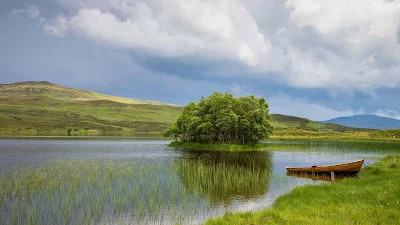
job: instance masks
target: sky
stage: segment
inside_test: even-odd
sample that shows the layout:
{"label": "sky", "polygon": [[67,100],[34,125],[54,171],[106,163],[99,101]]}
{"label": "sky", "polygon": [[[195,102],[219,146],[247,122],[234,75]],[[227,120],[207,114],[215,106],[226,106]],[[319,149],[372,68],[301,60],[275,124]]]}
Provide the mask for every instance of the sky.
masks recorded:
{"label": "sky", "polygon": [[0,0],[0,83],[9,83],[23,81],[46,81],[75,88],[86,89],[108,94],[147,100],[155,100],[182,105],[209,95],[214,91],[232,93],[236,96],[251,95],[265,97],[270,107],[270,112],[303,117],[318,121],[358,114],[372,114],[400,119],[400,0],[246,0],[83,0]]}

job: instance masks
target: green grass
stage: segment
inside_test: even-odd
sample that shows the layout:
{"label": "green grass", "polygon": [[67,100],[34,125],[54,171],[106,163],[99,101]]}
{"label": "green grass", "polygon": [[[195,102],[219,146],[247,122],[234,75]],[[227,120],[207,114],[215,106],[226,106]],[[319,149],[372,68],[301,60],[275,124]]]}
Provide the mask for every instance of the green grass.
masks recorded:
{"label": "green grass", "polygon": [[180,176],[183,184],[187,189],[207,198],[210,203],[217,206],[222,203],[225,205],[231,204],[233,200],[244,199],[256,199],[265,194],[269,188],[272,169],[272,158],[270,153],[266,152],[252,152],[252,154],[243,153],[217,152],[213,154],[213,160],[205,159],[204,154],[192,154],[188,160],[183,161],[180,165]]}
{"label": "green grass", "polygon": [[396,129],[392,130],[381,130],[369,133],[369,137],[372,138],[379,138],[384,139],[382,138],[389,139],[399,139],[400,137],[400,129]]}
{"label": "green grass", "polygon": [[223,204],[229,204],[238,199],[253,199],[265,194],[269,187],[271,171],[271,155],[265,152],[257,152],[252,155],[225,152],[220,154],[212,160],[205,160],[203,156],[194,154],[182,162],[161,163],[156,165],[144,163],[131,163],[127,161],[91,160],[74,160],[58,161],[35,168],[15,169],[7,174],[0,175],[0,224],[116,224],[119,220],[121,224],[154,224],[175,223],[186,224],[191,221],[208,217],[212,211],[219,208]]}
{"label": "green grass", "polygon": [[0,85],[0,133],[22,134],[48,134],[73,135],[110,133],[115,134],[127,135],[145,133],[156,133],[161,134],[177,117],[181,109],[175,106],[160,103],[152,101],[145,101],[109,96],[93,92],[73,89],[42,82],[37,83],[25,83],[6,85]]}
{"label": "green grass", "polygon": [[376,139],[372,140],[368,139],[352,139],[354,138],[340,139],[327,138],[319,139],[311,138],[309,139],[305,138],[293,137],[293,139],[286,139],[282,138],[276,139],[275,138],[267,140],[261,143],[254,145],[228,144],[208,144],[189,142],[172,142],[168,145],[169,147],[190,149],[194,151],[199,150],[204,151],[224,151],[235,152],[258,151],[329,151],[378,151],[397,152],[399,148],[399,142],[395,140],[386,140]]}
{"label": "green grass", "polygon": [[338,124],[330,123],[320,123],[304,118],[297,117],[278,114],[271,114],[272,121],[271,122],[275,129],[276,130],[284,130],[289,128],[311,132],[324,132],[328,133],[337,132],[360,132],[365,131],[363,132],[373,131],[373,129],[356,128],[343,126]]}
{"label": "green grass", "polygon": [[393,156],[390,156],[375,164],[368,166],[361,171],[358,178],[349,178],[334,184],[327,183],[322,185],[297,187],[291,192],[278,198],[274,205],[269,209],[253,213],[240,213],[236,214],[228,213],[223,217],[210,220],[205,224],[211,225],[216,224],[323,224],[397,224],[400,220],[400,190],[398,185],[400,184],[400,168],[398,162],[400,157],[397,157],[397,164],[393,164]]}
{"label": "green grass", "polygon": [[[22,82],[11,84],[0,84],[0,134],[65,135],[127,135],[150,134],[161,135],[164,130],[177,119],[182,108],[180,107],[155,101],[146,101],[107,95],[91,91],[81,90],[65,87],[47,82]],[[400,130],[384,131],[376,131],[369,129],[352,128],[330,123],[324,124],[302,118],[277,114],[272,114],[272,124],[275,129],[272,139],[302,139],[306,138],[313,139],[400,139]]]}
{"label": "green grass", "polygon": [[156,223],[163,220],[167,216],[171,216],[177,222],[183,222],[185,217],[183,213],[201,204],[202,200],[198,195],[192,194],[179,184],[179,179],[177,171],[178,167],[173,164],[155,166],[149,165],[136,165],[125,162],[95,161],[84,161],[68,160],[45,165],[37,169],[28,168],[21,170],[14,170],[9,174],[0,176],[0,224],[115,224],[118,219],[123,224],[141,224]]}
{"label": "green grass", "polygon": [[277,140],[303,140],[308,139],[314,140],[318,139],[325,140],[372,140],[395,141],[400,141],[400,130],[395,130],[361,131],[332,132],[314,131],[304,130],[296,128],[286,128],[279,130],[275,130],[273,134],[270,137],[270,139]]}
{"label": "green grass", "polygon": [[249,145],[235,144],[207,144],[191,142],[179,142],[174,141],[176,142],[172,142],[167,146],[171,147],[180,148],[187,148],[196,150],[201,150],[220,151],[244,151],[261,150],[266,147],[264,144]]}

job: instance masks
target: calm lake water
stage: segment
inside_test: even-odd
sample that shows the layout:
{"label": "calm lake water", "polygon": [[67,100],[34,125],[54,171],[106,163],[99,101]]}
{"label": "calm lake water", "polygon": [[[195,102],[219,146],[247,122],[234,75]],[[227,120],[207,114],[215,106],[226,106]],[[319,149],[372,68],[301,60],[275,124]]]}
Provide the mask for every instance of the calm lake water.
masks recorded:
{"label": "calm lake water", "polygon": [[[0,139],[0,170],[6,180],[16,170],[31,168],[30,171],[57,162],[61,171],[68,170],[75,174],[85,174],[86,169],[77,169],[72,165],[95,164],[87,171],[100,170],[104,172],[96,173],[96,178],[82,184],[73,185],[61,184],[50,191],[46,189],[36,191],[32,194],[24,196],[5,196],[0,205],[0,224],[26,223],[39,224],[78,224],[82,223],[103,224],[199,224],[212,217],[221,216],[226,212],[251,211],[258,210],[269,206],[281,195],[290,191],[296,186],[320,183],[324,181],[286,176],[285,166],[305,166],[343,163],[365,158],[365,166],[398,150],[400,144],[395,142],[337,141],[268,141],[268,151],[260,151],[236,153],[226,152],[194,151],[167,147],[169,141],[161,140],[147,140],[108,138],[32,138]],[[70,163],[64,165],[63,160]],[[111,172],[120,174],[114,176]]]}

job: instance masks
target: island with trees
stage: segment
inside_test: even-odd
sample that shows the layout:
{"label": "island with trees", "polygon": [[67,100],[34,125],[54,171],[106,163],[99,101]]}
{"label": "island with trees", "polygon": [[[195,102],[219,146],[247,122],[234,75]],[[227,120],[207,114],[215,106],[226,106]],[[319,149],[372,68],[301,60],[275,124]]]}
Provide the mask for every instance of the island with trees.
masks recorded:
{"label": "island with trees", "polygon": [[235,97],[231,94],[227,93],[223,94],[218,92],[215,92],[206,98],[202,97],[198,103],[191,102],[185,106],[177,120],[167,129],[163,132],[165,137],[172,137],[176,140],[169,145],[172,147],[182,147],[212,149],[224,149],[235,150],[255,148],[259,145],[260,141],[267,139],[273,131],[273,127],[270,122],[269,106],[263,97],[256,97],[252,95],[240,97]]}

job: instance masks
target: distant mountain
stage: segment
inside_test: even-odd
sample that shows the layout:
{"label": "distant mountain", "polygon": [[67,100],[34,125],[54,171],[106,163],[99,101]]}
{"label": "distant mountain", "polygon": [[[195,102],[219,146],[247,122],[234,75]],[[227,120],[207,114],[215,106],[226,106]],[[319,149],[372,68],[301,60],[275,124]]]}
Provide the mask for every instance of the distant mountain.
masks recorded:
{"label": "distant mountain", "polygon": [[323,122],[323,123],[310,120],[309,119],[292,116],[277,114],[271,114],[272,124],[275,130],[280,130],[285,129],[292,128],[309,131],[320,132],[330,132],[334,131],[335,132],[358,131],[372,131],[369,129],[359,128],[347,126],[342,125],[329,122]]}
{"label": "distant mountain", "polygon": [[399,129],[400,127],[400,120],[384,117],[373,115],[353,115],[355,116],[344,117],[340,117],[333,119],[325,121],[321,121],[321,123],[334,123],[346,126],[353,127],[363,128],[380,129]]}

